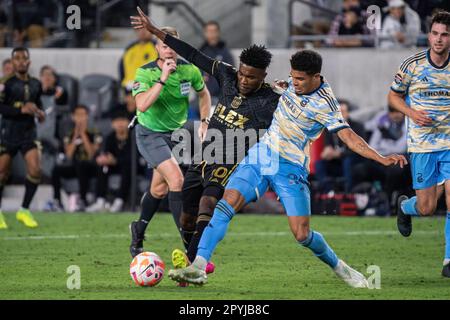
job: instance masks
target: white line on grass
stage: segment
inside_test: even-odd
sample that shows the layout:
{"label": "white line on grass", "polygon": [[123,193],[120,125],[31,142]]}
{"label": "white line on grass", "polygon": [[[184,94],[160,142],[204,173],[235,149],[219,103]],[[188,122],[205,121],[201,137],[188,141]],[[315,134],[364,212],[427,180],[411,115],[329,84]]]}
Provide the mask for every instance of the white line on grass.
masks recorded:
{"label": "white line on grass", "polygon": [[[98,239],[129,238],[130,234],[123,233],[121,234],[103,234],[97,235],[85,234],[73,235],[44,235],[26,236],[4,237],[0,237],[0,240],[7,241],[39,240],[61,240],[94,239]],[[332,232],[321,232],[326,236],[384,236],[397,235],[399,231],[389,231],[354,231]],[[231,232],[226,236],[231,237],[268,237],[290,236],[291,232]],[[161,233],[155,234],[151,233],[150,236],[157,238],[163,238],[178,237],[178,234],[174,233]],[[418,230],[414,231],[414,235],[438,235],[442,232],[436,231],[422,231]]]}

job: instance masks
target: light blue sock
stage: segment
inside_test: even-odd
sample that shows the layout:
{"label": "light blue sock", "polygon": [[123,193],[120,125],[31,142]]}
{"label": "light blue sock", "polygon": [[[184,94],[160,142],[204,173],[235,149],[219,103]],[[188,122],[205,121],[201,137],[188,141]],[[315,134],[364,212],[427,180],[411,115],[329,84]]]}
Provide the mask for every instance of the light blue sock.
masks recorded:
{"label": "light blue sock", "polygon": [[402,202],[401,203],[401,208],[404,213],[404,214],[414,216],[420,216],[416,208],[416,204],[417,200],[416,201],[416,196]]}
{"label": "light blue sock", "polygon": [[333,269],[337,266],[338,262],[338,257],[327,243],[324,238],[320,233],[311,230],[308,236],[304,241],[299,241],[299,244],[310,249],[318,258],[327,264]]}
{"label": "light blue sock", "polygon": [[445,249],[445,259],[450,259],[450,212],[447,212],[446,222],[445,227],[445,244],[446,242]]}
{"label": "light blue sock", "polygon": [[217,204],[212,218],[210,222],[203,232],[201,239],[198,246],[197,256],[201,256],[207,261],[209,261],[211,257],[213,252],[217,245],[224,237],[227,231],[228,226],[232,218],[235,214],[234,209],[224,200],[220,200]]}

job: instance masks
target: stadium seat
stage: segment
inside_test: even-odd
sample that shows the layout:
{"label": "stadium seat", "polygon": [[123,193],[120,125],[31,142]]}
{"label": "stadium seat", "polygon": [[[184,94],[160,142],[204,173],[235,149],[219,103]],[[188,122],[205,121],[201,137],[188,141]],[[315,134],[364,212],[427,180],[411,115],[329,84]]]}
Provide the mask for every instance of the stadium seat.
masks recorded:
{"label": "stadium seat", "polygon": [[118,84],[116,80],[110,76],[98,74],[90,74],[92,75],[87,75],[81,79],[79,89],[79,103],[85,105],[90,108],[91,115],[94,119],[98,119],[109,112],[116,104],[118,99]]}
{"label": "stadium seat", "polygon": [[58,79],[59,85],[61,85],[66,91],[68,95],[68,104],[69,110],[73,108],[77,105],[78,101],[78,86],[79,88],[78,80],[74,77],[68,74],[58,74]]}

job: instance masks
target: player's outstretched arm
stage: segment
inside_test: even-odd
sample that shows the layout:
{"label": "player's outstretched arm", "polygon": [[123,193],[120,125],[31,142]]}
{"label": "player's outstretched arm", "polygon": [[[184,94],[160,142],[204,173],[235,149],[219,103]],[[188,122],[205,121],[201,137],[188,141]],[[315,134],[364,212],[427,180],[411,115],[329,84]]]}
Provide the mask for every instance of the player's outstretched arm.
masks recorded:
{"label": "player's outstretched arm", "polygon": [[426,126],[432,124],[432,119],[427,115],[426,111],[415,110],[409,107],[406,103],[404,99],[404,95],[390,90],[388,97],[388,104],[393,108],[402,113],[411,119],[417,124],[421,126]]}
{"label": "player's outstretched arm", "polygon": [[154,25],[151,21],[149,17],[145,15],[143,11],[137,6],[138,16],[131,16],[131,23],[134,29],[140,29],[145,28],[187,60],[202,70],[210,74],[213,74],[213,68],[215,60],[205,55],[187,43],[168,34],[167,34]]}
{"label": "player's outstretched arm", "polygon": [[397,165],[398,163],[402,169],[407,163],[406,158],[402,155],[396,155],[382,156],[375,150],[368,145],[367,142],[358,135],[350,128],[346,128],[337,132],[338,137],[353,151],[364,157],[378,162],[386,166]]}

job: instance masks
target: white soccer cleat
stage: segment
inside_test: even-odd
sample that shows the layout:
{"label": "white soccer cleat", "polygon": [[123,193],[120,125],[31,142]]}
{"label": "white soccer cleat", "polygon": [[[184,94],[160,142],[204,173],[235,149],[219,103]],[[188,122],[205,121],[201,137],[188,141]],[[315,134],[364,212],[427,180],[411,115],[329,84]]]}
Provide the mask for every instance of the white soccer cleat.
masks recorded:
{"label": "white soccer cleat", "polygon": [[339,260],[337,265],[334,270],[334,271],[339,278],[340,278],[350,286],[354,288],[368,288],[368,282],[364,275],[348,266],[344,261],[340,260]]}
{"label": "white soccer cleat", "polygon": [[104,198],[98,198],[95,203],[86,208],[86,212],[103,212],[107,211],[106,202]]}
{"label": "white soccer cleat", "polygon": [[169,278],[175,281],[180,282],[186,282],[198,285],[202,285],[207,283],[207,276],[205,271],[198,268],[193,265],[187,266],[189,267],[178,269],[171,269],[168,274]]}
{"label": "white soccer cleat", "polygon": [[109,207],[109,211],[114,213],[122,211],[124,203],[124,201],[120,198],[115,198],[111,206]]}

